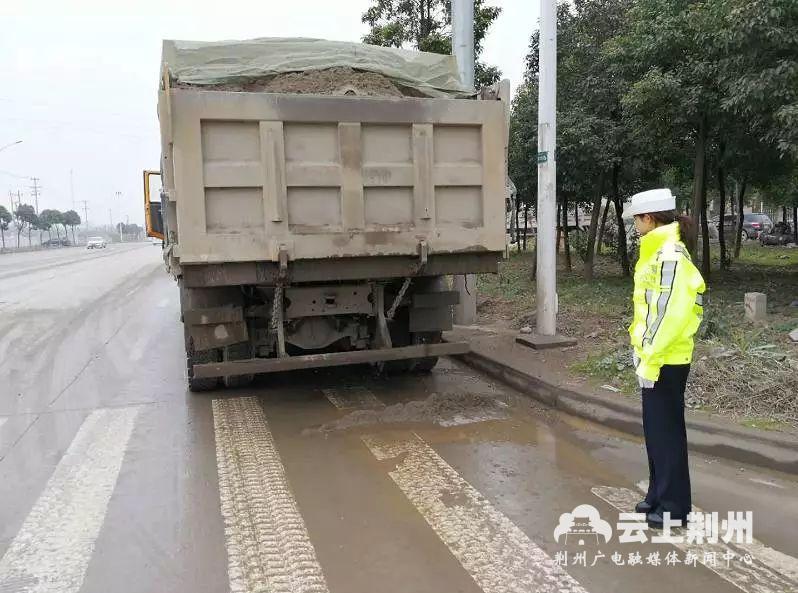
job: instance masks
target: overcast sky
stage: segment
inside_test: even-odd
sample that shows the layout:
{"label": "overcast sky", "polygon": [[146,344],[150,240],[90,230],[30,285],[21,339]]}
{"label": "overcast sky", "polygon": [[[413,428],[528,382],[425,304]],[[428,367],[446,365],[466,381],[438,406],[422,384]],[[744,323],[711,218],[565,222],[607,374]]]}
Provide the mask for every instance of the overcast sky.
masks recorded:
{"label": "overcast sky", "polygon": [[[87,200],[89,222],[108,224],[110,207],[115,223],[126,218],[143,225],[141,171],[146,168],[158,168],[160,152],[156,111],[156,93],[161,44],[163,38],[201,40],[240,39],[271,36],[304,36],[358,42],[366,30],[359,20],[370,0],[213,0],[138,0],[134,1],[52,0],[5,0],[0,6],[0,147],[22,139],[22,143],[0,151],[0,203],[10,208],[9,191],[22,191],[24,202],[33,203],[30,177],[37,176],[42,187],[38,208],[71,209],[70,170],[74,180],[74,200]],[[486,40],[483,60],[497,65],[514,86],[520,81],[529,37],[537,26],[538,2],[534,0],[492,0],[504,9]],[[76,208],[83,217],[82,203]]]}

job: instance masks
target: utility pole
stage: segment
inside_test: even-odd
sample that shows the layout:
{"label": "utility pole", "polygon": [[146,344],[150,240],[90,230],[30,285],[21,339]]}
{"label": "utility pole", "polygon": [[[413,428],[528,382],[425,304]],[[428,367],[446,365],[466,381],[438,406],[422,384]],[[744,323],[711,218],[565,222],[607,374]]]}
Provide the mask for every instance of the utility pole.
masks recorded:
{"label": "utility pole", "polygon": [[32,185],[30,189],[35,201],[35,211],[38,216],[39,213],[38,200],[41,188],[38,184],[39,178],[35,177],[31,177]]}
{"label": "utility pole", "polygon": [[[119,229],[119,237],[120,243],[124,242],[123,239],[123,229],[121,221],[120,220],[118,231]],[[119,191],[115,191],[115,196],[117,199],[121,198],[123,192]]]}
{"label": "utility pole", "polygon": [[88,240],[89,225],[88,220],[88,206],[87,208],[88,200],[79,200],[83,205],[84,213],[84,217],[83,222],[85,230],[86,238]]}
{"label": "utility pole", "polygon": [[[470,90],[474,90],[475,74],[474,21],[474,0],[452,0],[452,51],[457,60],[458,70],[462,83]],[[455,309],[454,321],[458,324],[469,325],[476,321],[476,274],[471,274],[454,276],[454,287],[459,294],[459,303]]]}
{"label": "utility pole", "polygon": [[537,164],[538,168],[537,251],[536,298],[536,333],[519,341],[534,348],[558,347],[576,342],[556,334],[556,319],[558,306],[556,280],[556,227],[556,107],[557,38],[557,0],[540,0],[539,69],[538,146]]}

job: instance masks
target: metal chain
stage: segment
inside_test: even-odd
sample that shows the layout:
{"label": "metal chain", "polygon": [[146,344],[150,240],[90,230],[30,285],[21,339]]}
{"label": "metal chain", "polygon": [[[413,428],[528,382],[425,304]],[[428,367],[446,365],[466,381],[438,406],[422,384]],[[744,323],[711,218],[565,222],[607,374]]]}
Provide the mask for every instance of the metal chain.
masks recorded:
{"label": "metal chain", "polygon": [[405,278],[405,280],[399,292],[393,302],[391,306],[386,314],[386,320],[392,320],[397,309],[401,301],[410,285],[411,281],[411,277]]}
{"label": "metal chain", "polygon": [[277,320],[280,315],[280,309],[282,306],[282,298],[283,288],[281,282],[275,285],[273,301],[272,313],[270,321],[270,329],[276,332],[277,328]]}

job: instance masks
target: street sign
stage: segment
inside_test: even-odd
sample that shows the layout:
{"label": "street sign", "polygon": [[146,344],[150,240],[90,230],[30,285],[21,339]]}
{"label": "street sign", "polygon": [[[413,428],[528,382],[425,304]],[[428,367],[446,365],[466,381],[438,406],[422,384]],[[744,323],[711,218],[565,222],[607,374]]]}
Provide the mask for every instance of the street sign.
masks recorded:
{"label": "street sign", "polygon": [[542,152],[538,152],[537,155],[537,163],[539,164],[546,163],[548,159],[548,154],[547,150]]}

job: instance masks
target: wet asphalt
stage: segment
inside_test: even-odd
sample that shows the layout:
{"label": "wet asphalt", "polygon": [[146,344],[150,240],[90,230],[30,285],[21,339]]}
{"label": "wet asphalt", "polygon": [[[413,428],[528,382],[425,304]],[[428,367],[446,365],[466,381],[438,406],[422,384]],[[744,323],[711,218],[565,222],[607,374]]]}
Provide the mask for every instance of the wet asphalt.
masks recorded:
{"label": "wet asphalt", "polygon": [[[529,399],[447,358],[429,375],[381,376],[368,366],[262,376],[249,388],[194,394],[187,392],[177,287],[164,270],[159,247],[133,243],[95,252],[78,249],[0,256],[0,591],[107,592],[331,591],[338,593],[560,591],[620,592],[655,591],[798,591],[798,487],[795,478],[696,455],[691,456],[694,503],[706,511],[753,511],[753,544],[700,547],[618,542],[618,511],[594,490],[605,486],[615,498],[637,498],[637,483],[648,476],[641,444],[538,406]],[[614,529],[610,542],[591,535],[556,541],[553,534],[561,515],[582,504],[591,504]],[[725,551],[741,557],[714,564],[702,554]],[[702,555],[695,566],[683,562],[688,551]],[[681,562],[668,567],[663,558],[675,551]],[[662,555],[661,566],[644,561],[654,551]]]}

